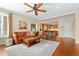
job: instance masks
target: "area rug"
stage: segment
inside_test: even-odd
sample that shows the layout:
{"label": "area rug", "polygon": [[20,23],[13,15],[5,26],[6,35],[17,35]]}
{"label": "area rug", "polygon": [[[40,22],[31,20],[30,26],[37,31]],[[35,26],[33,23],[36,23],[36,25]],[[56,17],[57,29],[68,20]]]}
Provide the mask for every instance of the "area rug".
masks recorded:
{"label": "area rug", "polygon": [[54,53],[56,49],[59,45],[59,42],[47,40],[41,39],[40,43],[38,43],[28,48],[28,47],[23,44],[20,44],[12,46],[5,48],[6,52],[7,52],[8,56],[50,56]]}

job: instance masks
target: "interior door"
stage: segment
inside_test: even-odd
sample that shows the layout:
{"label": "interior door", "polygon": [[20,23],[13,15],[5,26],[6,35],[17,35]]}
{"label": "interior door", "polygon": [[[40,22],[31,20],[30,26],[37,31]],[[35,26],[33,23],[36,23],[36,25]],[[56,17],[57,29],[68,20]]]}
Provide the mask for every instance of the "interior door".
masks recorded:
{"label": "interior door", "polygon": [[64,37],[72,37],[72,23],[65,23],[63,27],[63,31]]}

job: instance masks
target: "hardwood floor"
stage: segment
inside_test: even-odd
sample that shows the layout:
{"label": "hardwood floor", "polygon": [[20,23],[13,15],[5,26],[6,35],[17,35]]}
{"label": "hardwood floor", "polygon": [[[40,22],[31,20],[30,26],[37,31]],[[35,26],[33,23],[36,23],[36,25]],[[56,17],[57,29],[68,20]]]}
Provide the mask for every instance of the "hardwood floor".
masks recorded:
{"label": "hardwood floor", "polygon": [[5,45],[1,45],[0,48],[0,56],[7,56],[7,54],[5,50],[4,51]]}
{"label": "hardwood floor", "polygon": [[[71,38],[59,38],[55,40],[61,43],[60,44],[54,53],[53,56],[79,56],[79,44],[75,44],[75,40]],[[0,46],[0,56],[4,56],[7,55],[4,49],[5,48],[4,44],[3,46]]]}
{"label": "hardwood floor", "polygon": [[61,42],[60,43],[59,47],[58,47],[53,55],[54,56],[79,56],[79,44],[75,44],[75,40],[71,38],[59,38],[55,41]]}

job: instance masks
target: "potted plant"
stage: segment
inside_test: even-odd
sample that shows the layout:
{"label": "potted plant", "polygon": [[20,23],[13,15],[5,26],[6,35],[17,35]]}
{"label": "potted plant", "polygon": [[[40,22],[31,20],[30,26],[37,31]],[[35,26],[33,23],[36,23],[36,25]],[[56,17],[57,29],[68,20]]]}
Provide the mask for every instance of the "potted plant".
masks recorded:
{"label": "potted plant", "polygon": [[38,36],[39,34],[39,32],[37,31],[35,31],[35,36]]}

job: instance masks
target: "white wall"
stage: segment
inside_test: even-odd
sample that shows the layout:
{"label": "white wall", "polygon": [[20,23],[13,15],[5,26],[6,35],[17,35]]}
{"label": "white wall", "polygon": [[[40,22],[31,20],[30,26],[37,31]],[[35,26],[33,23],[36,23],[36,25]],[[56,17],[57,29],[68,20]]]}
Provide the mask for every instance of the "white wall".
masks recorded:
{"label": "white wall", "polygon": [[[75,14],[67,15],[66,16],[63,16],[59,18],[59,28],[61,29],[59,30],[59,36],[62,37],[66,36],[66,37],[72,37],[72,38],[75,38]],[[70,26],[70,29],[69,26]],[[65,27],[65,26],[67,26]],[[69,34],[70,34],[70,35]],[[68,36],[69,35],[69,36]]]}
{"label": "white wall", "polygon": [[79,43],[79,11],[76,11],[75,16],[76,21],[75,22],[75,26],[76,24],[75,29],[75,35],[76,41],[74,42]]}
{"label": "white wall", "polygon": [[[36,24],[36,29],[39,30],[40,30],[40,21],[39,20],[31,19],[21,15],[17,14],[13,14],[13,32],[17,32],[26,31],[31,31],[31,24]],[[22,20],[26,22],[27,22],[27,30],[23,30],[19,29],[18,25],[19,21],[21,21]]]}

